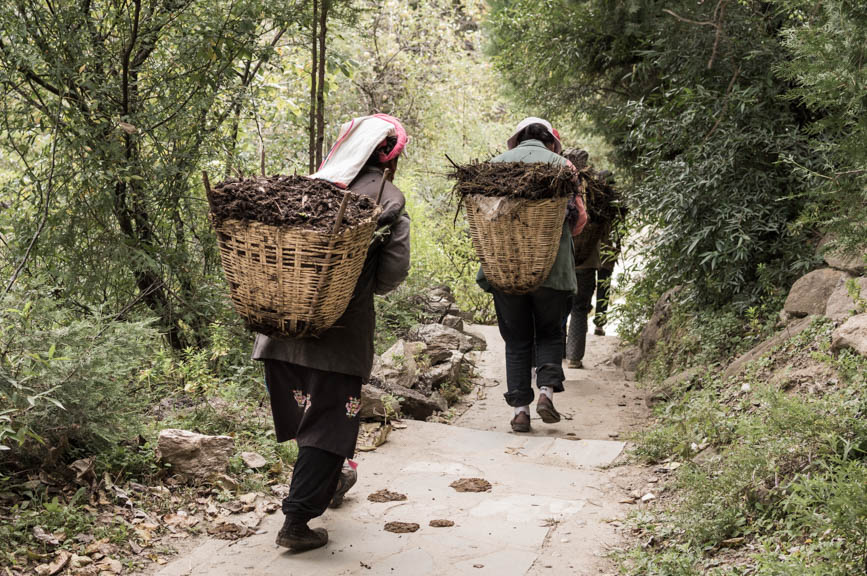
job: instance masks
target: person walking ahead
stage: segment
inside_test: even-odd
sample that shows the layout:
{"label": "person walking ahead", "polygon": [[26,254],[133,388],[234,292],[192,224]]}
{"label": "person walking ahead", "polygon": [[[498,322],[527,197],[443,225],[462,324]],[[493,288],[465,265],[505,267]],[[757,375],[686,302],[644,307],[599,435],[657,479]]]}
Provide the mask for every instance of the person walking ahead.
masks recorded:
{"label": "person walking ahead", "polygon": [[320,170],[312,176],[347,186],[355,193],[376,198],[386,169],[391,170],[383,191],[378,227],[388,230],[384,237],[378,234],[368,251],[364,266],[347,309],[335,325],[316,338],[280,339],[258,334],[254,345],[253,358],[263,361],[278,443],[296,438],[299,449],[288,496],[282,503],[285,522],[276,539],[278,545],[298,551],[314,549],[326,545],[329,536],[324,528],[310,529],[307,522],[322,514],[330,503],[338,504],[355,479],[354,470],[344,468],[344,461],[354,455],[359,429],[359,416],[362,381],[369,377],[373,364],[375,319],[373,296],[393,290],[406,278],[409,267],[409,216],[404,212],[405,196],[390,182],[407,137],[399,122],[390,116],[378,115],[355,119],[342,127],[340,137]]}
{"label": "person walking ahead", "polygon": [[[514,407],[514,416],[510,423],[513,431],[526,432],[530,430],[530,405],[534,399],[531,378],[534,346],[536,353],[536,384],[540,391],[536,411],[545,423],[560,422],[560,416],[553,404],[553,393],[563,391],[564,372],[562,368],[563,338],[561,328],[569,299],[576,289],[571,236],[580,234],[587,218],[582,197],[576,195],[570,202],[569,218],[565,220],[556,258],[548,278],[532,293],[520,295],[505,294],[490,285],[480,267],[477,277],[478,285],[493,294],[499,329],[505,342],[507,391],[504,396],[508,405]],[[571,166],[559,153],[562,148],[558,135],[547,120],[531,117],[522,121],[507,142],[509,150],[490,161],[499,162],[546,163]]]}

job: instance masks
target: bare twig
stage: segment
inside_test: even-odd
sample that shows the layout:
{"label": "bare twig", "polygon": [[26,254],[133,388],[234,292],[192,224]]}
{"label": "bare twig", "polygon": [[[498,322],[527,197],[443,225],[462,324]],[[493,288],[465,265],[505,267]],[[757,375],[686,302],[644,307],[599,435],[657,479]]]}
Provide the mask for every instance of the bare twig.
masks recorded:
{"label": "bare twig", "polygon": [[738,78],[740,71],[740,66],[738,66],[735,71],[729,83],[724,96],[722,108],[718,117],[714,125],[704,138],[705,142],[717,130],[727,110],[730,95],[737,78]]}

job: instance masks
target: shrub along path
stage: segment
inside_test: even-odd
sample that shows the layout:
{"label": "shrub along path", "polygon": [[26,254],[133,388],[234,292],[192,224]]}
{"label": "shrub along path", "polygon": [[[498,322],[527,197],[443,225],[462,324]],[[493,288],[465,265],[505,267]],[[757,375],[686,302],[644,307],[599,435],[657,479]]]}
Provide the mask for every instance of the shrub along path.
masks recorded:
{"label": "shrub along path", "polygon": [[[297,556],[275,546],[274,537],[282,522],[280,513],[265,518],[259,533],[237,542],[209,539],[160,570],[160,576],[199,574],[220,575],[433,574],[564,574],[589,575],[615,573],[605,553],[621,543],[620,521],[634,504],[627,503],[644,492],[641,469],[615,464],[625,448],[620,438],[644,421],[643,396],[612,366],[607,363],[617,343],[615,338],[589,337],[588,370],[567,370],[567,391],[555,399],[565,420],[550,427],[534,417],[532,433],[519,435],[509,431],[510,408],[501,400],[505,377],[502,342],[495,327],[475,327],[488,340],[488,351],[479,356],[482,382],[476,393],[476,402],[452,425],[411,421],[391,435],[387,444],[359,457],[359,481],[339,510],[331,510],[310,525],[328,527],[331,542],[324,548]],[[405,501],[371,502],[367,496],[385,489],[407,496]],[[464,478],[482,478],[491,484],[488,491],[484,482],[459,483],[455,486],[480,485],[482,492],[460,492],[450,485]],[[416,532],[390,533],[384,527],[393,521],[420,526]]]}

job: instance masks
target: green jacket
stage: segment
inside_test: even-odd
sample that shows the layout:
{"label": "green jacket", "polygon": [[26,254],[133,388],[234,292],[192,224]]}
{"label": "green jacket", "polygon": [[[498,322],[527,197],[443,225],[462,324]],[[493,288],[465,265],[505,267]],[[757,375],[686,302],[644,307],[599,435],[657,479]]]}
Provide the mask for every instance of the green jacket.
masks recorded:
{"label": "green jacket", "polygon": [[[549,277],[539,286],[573,293],[577,292],[577,287],[573,256],[573,249],[571,232],[568,225],[564,220],[559,249]],[[526,140],[514,148],[492,159],[491,162],[506,162],[549,163],[559,165],[567,165],[567,160],[561,156],[549,150],[540,140]],[[492,289],[480,266],[477,276],[477,282],[482,289],[491,293]]]}

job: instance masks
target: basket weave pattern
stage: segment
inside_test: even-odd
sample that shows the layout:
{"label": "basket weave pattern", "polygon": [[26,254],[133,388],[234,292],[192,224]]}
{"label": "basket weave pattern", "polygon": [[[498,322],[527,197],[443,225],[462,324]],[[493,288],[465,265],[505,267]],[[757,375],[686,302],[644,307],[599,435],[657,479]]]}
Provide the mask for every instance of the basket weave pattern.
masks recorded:
{"label": "basket weave pattern", "polygon": [[464,199],[467,218],[474,247],[486,278],[494,288],[509,294],[525,294],[533,291],[545,281],[550,273],[559,248],[568,199],[564,197],[535,200],[513,200],[509,209],[491,219],[480,205],[486,197],[478,195],[468,195]]}
{"label": "basket weave pattern", "polygon": [[271,335],[298,336],[316,336],[331,327],[347,308],[363,267],[376,224],[377,210],[371,218],[349,228],[340,229],[332,243],[331,233],[299,228],[278,227],[255,222],[227,220],[216,226],[217,238],[223,267],[235,309],[245,320],[248,328]]}

